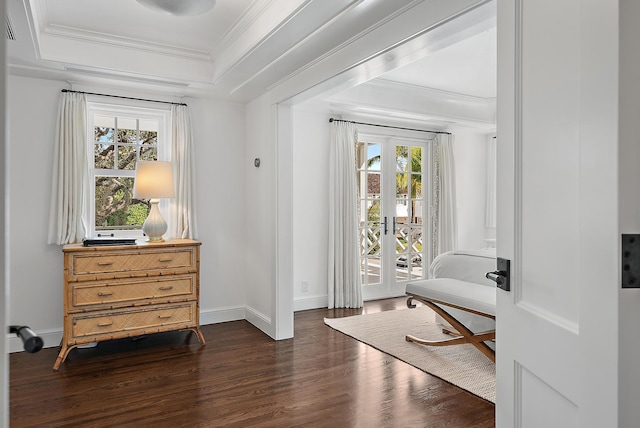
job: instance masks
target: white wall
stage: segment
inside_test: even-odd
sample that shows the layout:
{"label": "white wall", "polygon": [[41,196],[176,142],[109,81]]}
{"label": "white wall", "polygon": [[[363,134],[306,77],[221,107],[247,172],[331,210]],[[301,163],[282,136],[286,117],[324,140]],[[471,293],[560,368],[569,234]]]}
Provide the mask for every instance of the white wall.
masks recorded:
{"label": "white wall", "polygon": [[[61,247],[46,244],[54,136],[60,90],[69,86],[66,82],[11,76],[9,82],[8,100],[10,137],[8,162],[11,166],[9,178],[10,279],[11,288],[9,321],[13,324],[27,324],[44,337],[45,346],[57,346],[62,334],[63,308],[63,280]],[[207,99],[186,99],[191,111],[197,159],[197,214],[199,238],[203,243],[201,250],[201,322],[205,324],[244,318],[245,286],[247,260],[244,256],[247,239],[244,226],[246,219],[245,200],[237,195],[245,189],[244,105]],[[11,338],[11,351],[21,350],[19,339]]]}
{"label": "white wall", "polygon": [[[61,335],[63,319],[63,261],[61,247],[47,244],[48,218],[50,203],[52,168],[57,113],[60,90],[69,86],[64,82],[10,76],[8,93],[9,141],[9,228],[11,232],[9,241],[10,269],[9,285],[11,289],[9,319],[11,324],[26,324],[43,336],[46,346],[57,346]],[[12,337],[12,343],[20,341]]]}
{"label": "white wall", "polygon": [[206,99],[187,98],[183,100],[189,105],[193,125],[197,167],[196,174],[198,238],[201,243],[201,324],[207,324],[244,318],[246,270],[251,260],[244,257],[249,240],[244,226],[248,215],[242,195],[245,187],[245,136],[244,105],[236,103]]}
{"label": "white wall", "polygon": [[487,173],[486,162],[488,145],[486,133],[459,129],[450,129],[454,136],[453,150],[456,175],[456,195],[458,214],[458,249],[477,249],[487,246],[483,239],[488,238],[485,226],[486,192],[486,177]]}
{"label": "white wall", "polygon": [[[272,317],[272,294],[275,289],[276,243],[275,229],[276,219],[275,182],[274,177],[277,170],[275,151],[275,115],[270,104],[268,96],[263,96],[246,105],[246,149],[243,161],[243,171],[245,175],[244,202],[247,209],[247,218],[244,226],[246,230],[247,244],[243,255],[245,264],[247,319],[273,337],[275,333]],[[260,167],[256,168],[253,163],[256,158],[260,159]]]}
{"label": "white wall", "polygon": [[[293,186],[294,201],[293,214],[293,267],[294,311],[327,306],[327,282],[328,212],[329,130],[328,115],[323,112],[313,112],[294,108]],[[302,291],[302,281],[308,281],[308,291]]]}
{"label": "white wall", "polygon": [[[293,271],[294,311],[323,307],[327,306],[327,248],[328,218],[327,214],[328,194],[329,148],[329,116],[326,112],[299,107],[294,109],[293,190],[294,195],[293,216]],[[484,247],[486,235],[485,222],[485,199],[487,136],[485,132],[470,131],[466,129],[455,130],[454,149],[458,210],[458,236],[459,248],[475,249]],[[302,281],[308,281],[308,291],[302,291]]]}

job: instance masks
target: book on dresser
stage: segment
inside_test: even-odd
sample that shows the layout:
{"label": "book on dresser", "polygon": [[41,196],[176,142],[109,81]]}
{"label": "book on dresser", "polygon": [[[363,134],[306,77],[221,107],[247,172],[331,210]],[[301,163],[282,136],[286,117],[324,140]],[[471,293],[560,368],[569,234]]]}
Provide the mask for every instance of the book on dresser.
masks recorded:
{"label": "book on dresser", "polygon": [[61,348],[53,369],[57,371],[72,349],[90,343],[175,330],[192,330],[202,344],[206,344],[199,325],[199,268],[200,242],[187,239],[174,239],[159,243],[137,242],[133,245],[85,246],[81,243],[63,246],[64,262],[64,322]]}

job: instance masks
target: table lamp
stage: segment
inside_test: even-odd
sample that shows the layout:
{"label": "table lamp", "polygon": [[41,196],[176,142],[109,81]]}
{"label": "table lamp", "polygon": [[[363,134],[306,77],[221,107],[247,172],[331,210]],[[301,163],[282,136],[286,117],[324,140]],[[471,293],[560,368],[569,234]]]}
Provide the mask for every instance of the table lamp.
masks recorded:
{"label": "table lamp", "polygon": [[135,179],[133,193],[135,198],[140,199],[149,199],[150,205],[150,212],[142,227],[143,232],[147,235],[149,242],[164,242],[163,235],[167,229],[167,225],[158,208],[159,198],[170,198],[174,197],[174,186],[173,181],[172,166],[170,162],[158,161],[138,161],[136,167]]}

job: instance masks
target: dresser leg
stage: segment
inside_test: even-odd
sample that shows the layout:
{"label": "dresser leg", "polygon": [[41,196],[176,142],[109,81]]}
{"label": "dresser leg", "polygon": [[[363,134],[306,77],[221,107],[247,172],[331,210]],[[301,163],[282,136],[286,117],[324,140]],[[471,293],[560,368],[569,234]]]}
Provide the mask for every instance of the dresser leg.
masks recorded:
{"label": "dresser leg", "polygon": [[69,347],[66,343],[61,343],[61,349],[52,369],[57,371],[62,363],[65,361],[68,354],[72,349],[76,347],[77,346],[73,346]]}
{"label": "dresser leg", "polygon": [[58,370],[62,362],[66,359],[66,355],[68,352],[68,348],[66,344],[62,343],[61,344],[61,349],[52,369],[54,370]]}
{"label": "dresser leg", "polygon": [[205,344],[205,340],[200,328],[198,327],[194,328],[190,330],[195,333],[202,346],[206,345]]}

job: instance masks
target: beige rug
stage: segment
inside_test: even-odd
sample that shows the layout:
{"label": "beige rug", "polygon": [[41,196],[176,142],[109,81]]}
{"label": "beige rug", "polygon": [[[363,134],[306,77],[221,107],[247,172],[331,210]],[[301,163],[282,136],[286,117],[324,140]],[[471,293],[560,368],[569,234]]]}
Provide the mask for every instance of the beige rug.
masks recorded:
{"label": "beige rug", "polygon": [[407,333],[429,340],[449,337],[441,332],[441,328],[435,321],[435,313],[430,309],[423,306],[413,309],[404,309],[332,319],[325,318],[325,324],[364,343],[395,357],[409,364],[487,400],[495,403],[495,365],[471,344],[442,347],[431,347],[405,341]]}

